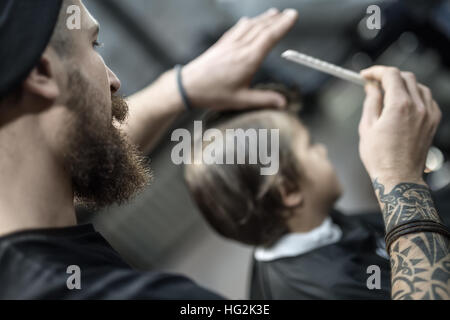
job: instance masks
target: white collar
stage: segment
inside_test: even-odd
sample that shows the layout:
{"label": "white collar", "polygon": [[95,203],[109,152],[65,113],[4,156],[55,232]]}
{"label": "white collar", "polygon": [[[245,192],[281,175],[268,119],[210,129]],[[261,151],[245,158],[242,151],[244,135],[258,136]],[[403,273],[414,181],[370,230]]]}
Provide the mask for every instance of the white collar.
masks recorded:
{"label": "white collar", "polygon": [[292,233],[285,235],[272,246],[269,248],[258,247],[255,252],[255,258],[259,261],[272,261],[277,259],[297,256],[323,246],[338,242],[342,236],[342,231],[339,226],[333,223],[330,217],[328,216],[320,226],[308,232],[302,233]]}

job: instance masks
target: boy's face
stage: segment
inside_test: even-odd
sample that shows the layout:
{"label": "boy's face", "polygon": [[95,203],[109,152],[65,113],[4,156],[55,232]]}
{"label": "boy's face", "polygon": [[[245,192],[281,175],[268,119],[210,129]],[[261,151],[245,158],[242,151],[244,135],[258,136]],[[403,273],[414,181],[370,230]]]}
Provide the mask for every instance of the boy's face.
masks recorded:
{"label": "boy's face", "polygon": [[327,149],[324,144],[313,143],[308,129],[302,124],[296,121],[297,125],[294,131],[294,145],[296,153],[300,160],[302,176],[301,185],[307,201],[313,202],[319,206],[333,206],[337,199],[341,196],[342,190],[334,167],[331,163],[328,157]]}

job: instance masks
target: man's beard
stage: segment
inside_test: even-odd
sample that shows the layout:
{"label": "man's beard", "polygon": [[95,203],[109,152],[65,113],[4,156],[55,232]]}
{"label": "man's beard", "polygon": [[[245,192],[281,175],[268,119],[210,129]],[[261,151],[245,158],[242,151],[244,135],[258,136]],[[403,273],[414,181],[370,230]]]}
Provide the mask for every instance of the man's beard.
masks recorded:
{"label": "man's beard", "polygon": [[[128,201],[142,189],[149,184],[151,177],[150,170],[143,156],[121,131],[114,126],[112,119],[106,119],[107,109],[106,103],[102,101],[101,96],[79,71],[73,71],[69,80],[69,89],[71,94],[66,106],[73,112],[73,123],[68,124],[70,128],[64,156],[65,163],[70,171],[76,203],[85,206],[90,209],[97,210],[113,204],[122,204]],[[126,103],[121,97],[112,96],[112,114],[114,119],[120,123],[124,122],[128,113],[128,107]]]}

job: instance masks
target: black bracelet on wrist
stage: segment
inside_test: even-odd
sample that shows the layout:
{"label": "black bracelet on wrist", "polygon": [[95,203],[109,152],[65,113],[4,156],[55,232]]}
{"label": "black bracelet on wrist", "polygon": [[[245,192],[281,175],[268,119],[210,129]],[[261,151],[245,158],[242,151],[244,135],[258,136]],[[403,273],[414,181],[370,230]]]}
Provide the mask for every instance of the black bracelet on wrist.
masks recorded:
{"label": "black bracelet on wrist", "polygon": [[189,111],[193,109],[185,89],[183,85],[182,72],[183,66],[181,65],[176,65],[175,68],[177,81],[178,89],[182,99],[184,105],[187,110]]}
{"label": "black bracelet on wrist", "polygon": [[400,224],[387,233],[385,237],[386,247],[386,251],[390,256],[390,248],[392,244],[402,236],[414,233],[429,232],[442,234],[444,236],[450,238],[450,233],[445,225],[431,220],[416,220]]}

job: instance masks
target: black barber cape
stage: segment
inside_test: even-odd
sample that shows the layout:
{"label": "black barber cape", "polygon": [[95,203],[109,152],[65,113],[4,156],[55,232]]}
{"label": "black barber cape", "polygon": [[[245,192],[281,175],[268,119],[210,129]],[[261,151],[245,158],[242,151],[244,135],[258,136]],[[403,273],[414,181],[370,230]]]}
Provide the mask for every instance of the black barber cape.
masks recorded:
{"label": "black barber cape", "polygon": [[[221,299],[221,297],[198,286],[191,281],[183,277],[152,272],[142,272],[134,270],[122,260],[118,254],[100,234],[91,225],[80,226],[58,229],[36,230],[17,233],[0,238],[0,299],[16,300],[21,299],[167,299],[186,299],[201,300]],[[74,289],[70,290],[67,281],[71,275],[68,271],[68,266],[78,266],[80,271],[80,278],[81,290]]]}
{"label": "black barber cape", "polygon": [[[338,212],[332,212],[331,219],[342,229],[342,238],[336,243],[330,244],[296,256],[269,261],[261,261],[253,260],[253,266],[250,295],[252,299],[334,299],[390,299],[391,290],[390,275],[390,264],[385,250],[384,237],[384,225],[380,213],[354,216],[346,216]],[[369,290],[367,286],[367,280],[374,272],[367,273],[367,268],[372,265],[378,266],[380,270],[380,289]]]}

